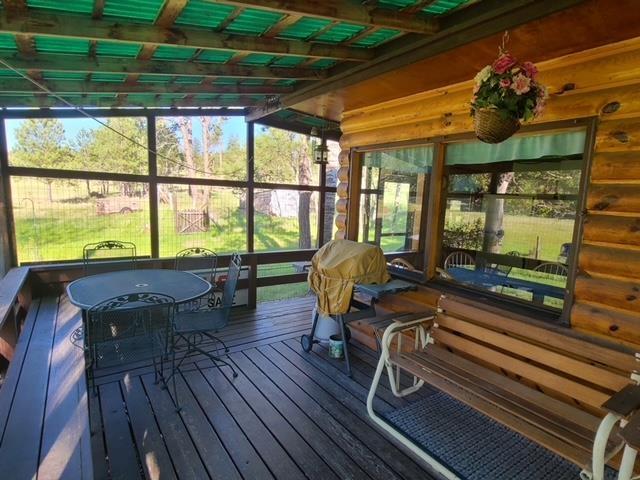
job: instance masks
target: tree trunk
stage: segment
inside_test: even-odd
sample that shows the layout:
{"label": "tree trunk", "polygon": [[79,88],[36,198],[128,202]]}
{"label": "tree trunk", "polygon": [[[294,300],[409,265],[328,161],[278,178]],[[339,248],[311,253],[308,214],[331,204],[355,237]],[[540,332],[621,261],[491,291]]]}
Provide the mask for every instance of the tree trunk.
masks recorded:
{"label": "tree trunk", "polygon": [[47,181],[48,187],[48,198],[50,203],[53,203],[52,188],[52,183],[50,180],[48,183]]}
{"label": "tree trunk", "polygon": [[89,199],[91,196],[91,192],[90,181],[88,178],[86,181],[87,195]]}
{"label": "tree trunk", "polygon": [[[312,192],[306,191],[299,192],[298,212],[299,234],[299,248],[304,249],[311,249],[311,243],[310,205]],[[298,157],[299,161],[298,176],[299,185],[310,185],[311,181],[311,163],[309,151],[309,138],[305,136],[302,141],[301,150]]]}
{"label": "tree trunk", "polygon": [[[320,201],[325,201],[324,219],[321,220],[324,222],[323,232],[325,237],[321,240],[323,244],[331,240],[333,231],[335,212],[335,202],[336,194],[333,192],[329,192],[325,194],[325,199],[321,199]],[[337,182],[337,168],[328,166],[326,172],[326,185],[329,187],[335,187]]]}
{"label": "tree trunk", "polygon": [[[504,236],[503,224],[504,212],[504,199],[496,197],[495,195],[490,195],[486,197],[487,199],[487,207],[485,215],[485,224],[483,242],[483,252],[492,253],[500,253],[502,240]],[[491,183],[489,189],[490,194],[505,194],[514,176],[513,171],[500,174],[492,174]]]}
{"label": "tree trunk", "polygon": [[[192,177],[196,177],[196,169],[193,148],[192,122],[191,117],[179,117],[178,124],[183,140],[183,146],[185,154],[185,158],[188,170],[187,175]],[[197,208],[197,198],[196,187],[189,185],[189,194],[192,200],[192,208]]]}

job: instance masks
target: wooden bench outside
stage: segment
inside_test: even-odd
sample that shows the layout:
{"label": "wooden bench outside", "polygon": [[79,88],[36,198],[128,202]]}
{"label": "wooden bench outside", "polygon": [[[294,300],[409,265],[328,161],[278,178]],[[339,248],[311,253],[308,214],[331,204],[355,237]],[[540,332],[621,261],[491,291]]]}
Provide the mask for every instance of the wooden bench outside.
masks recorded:
{"label": "wooden bench outside", "polygon": [[[448,477],[452,475],[447,469],[379,418],[373,410],[373,399],[382,371],[386,367],[393,384],[393,370],[399,368],[446,393],[543,446],[582,468],[586,475],[590,475],[593,461],[594,439],[606,410],[601,407],[617,392],[630,384],[636,360],[633,354],[584,339],[579,336],[518,320],[484,309],[481,305],[451,300],[443,296],[440,300],[438,311],[424,343],[412,351],[399,351],[391,346],[394,336],[407,330],[399,323],[387,328],[382,344],[383,352],[369,393],[368,412],[376,422]],[[603,435],[602,454],[605,458],[604,447],[609,452],[618,451],[623,445],[609,440],[614,429],[613,423]],[[411,393],[392,389],[399,396]]]}
{"label": "wooden bench outside", "polygon": [[64,298],[52,296],[33,301],[27,314],[5,382],[0,391],[0,472],[8,478],[23,479],[56,479],[60,478],[77,479],[89,479],[93,477],[88,406],[83,351],[71,342],[71,337],[75,329],[81,325],[81,318],[77,309]]}

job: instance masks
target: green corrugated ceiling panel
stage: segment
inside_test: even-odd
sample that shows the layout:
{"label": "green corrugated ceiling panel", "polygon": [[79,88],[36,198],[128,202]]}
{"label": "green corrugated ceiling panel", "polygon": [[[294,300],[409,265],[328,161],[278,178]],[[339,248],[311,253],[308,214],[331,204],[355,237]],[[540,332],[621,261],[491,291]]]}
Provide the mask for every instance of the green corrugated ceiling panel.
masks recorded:
{"label": "green corrugated ceiling panel", "polygon": [[46,80],[84,80],[87,74],[82,72],[44,72],[42,77]]}
{"label": "green corrugated ceiling panel", "polygon": [[100,82],[109,82],[122,83],[126,78],[127,74],[112,73],[108,73],[96,72],[91,74],[91,81]]}
{"label": "green corrugated ceiling panel", "polygon": [[282,119],[286,120],[294,116],[293,112],[291,112],[288,110],[281,110],[277,112],[276,111],[276,116],[281,118]]}
{"label": "green corrugated ceiling panel", "polygon": [[17,50],[17,46],[14,35],[3,33],[1,34],[0,35],[0,50],[10,50],[15,51]]}
{"label": "green corrugated ceiling panel", "polygon": [[138,54],[142,47],[138,44],[106,41],[97,41],[96,52],[98,56],[120,57],[129,58],[135,58]]}
{"label": "green corrugated ceiling panel", "polygon": [[306,57],[298,56],[284,56],[274,61],[270,66],[283,67],[295,67],[306,60]]}
{"label": "green corrugated ceiling panel", "polygon": [[281,14],[267,11],[248,8],[243,11],[237,18],[232,21],[225,31],[232,33],[250,35],[259,35],[263,33],[280,20],[284,16]]}
{"label": "green corrugated ceiling panel", "polygon": [[221,100],[230,101],[235,101],[240,99],[240,96],[235,94],[221,94],[223,95],[219,95],[219,97]]}
{"label": "green corrugated ceiling panel", "polygon": [[364,37],[358,41],[352,44],[353,46],[362,47],[368,47],[366,48],[374,47],[392,39],[401,33],[399,30],[389,29],[380,29]]}
{"label": "green corrugated ceiling panel", "polygon": [[265,100],[265,95],[252,95],[248,97],[250,98],[249,99],[259,102],[260,102]]}
{"label": "green corrugated ceiling panel", "polygon": [[259,66],[263,66],[267,65],[276,58],[276,56],[268,54],[257,53],[253,53],[248,55],[238,63],[242,65]]}
{"label": "green corrugated ceiling panel", "polygon": [[331,20],[306,17],[302,17],[301,19],[281,32],[278,37],[303,40],[313,35],[331,23]]}
{"label": "green corrugated ceiling panel", "polygon": [[128,100],[133,103],[138,102],[148,102],[155,97],[155,94],[139,93],[135,93],[137,94],[128,94],[127,97]]}
{"label": "green corrugated ceiling panel", "polygon": [[448,12],[468,2],[470,0],[438,0],[428,7],[423,10],[423,12],[435,15],[440,15]]}
{"label": "green corrugated ceiling panel", "polygon": [[204,77],[192,76],[178,76],[174,81],[174,83],[181,84],[200,84],[204,79]]}
{"label": "green corrugated ceiling panel", "polygon": [[260,86],[265,84],[265,80],[263,79],[252,78],[250,79],[245,79],[240,82],[241,85],[248,86]]}
{"label": "green corrugated ceiling panel", "polygon": [[197,57],[196,60],[197,62],[218,63],[225,63],[234,56],[234,52],[230,51],[212,50],[207,49],[202,51]]}
{"label": "green corrugated ceiling panel", "polygon": [[181,93],[165,93],[158,96],[162,99],[165,100],[177,99],[181,99],[185,97],[185,94]]}
{"label": "green corrugated ceiling panel", "polygon": [[275,85],[282,86],[290,86],[295,85],[296,81],[297,80],[291,79],[281,79],[283,80],[278,80],[275,84]]}
{"label": "green corrugated ceiling panel", "polygon": [[169,75],[157,75],[143,74],[138,77],[138,82],[145,83],[166,83],[172,80],[173,76]]}
{"label": "green corrugated ceiling panel", "polygon": [[35,36],[35,42],[36,50],[40,53],[72,54],[83,55],[88,55],[89,49],[89,40],[63,38],[39,36]]}
{"label": "green corrugated ceiling panel", "polygon": [[153,23],[157,17],[165,0],[106,0],[103,15],[106,17],[113,17],[124,18],[141,23]]}
{"label": "green corrugated ceiling panel", "polygon": [[336,60],[332,59],[319,59],[311,65],[311,68],[318,69],[325,69],[329,68],[333,66],[337,63]]}
{"label": "green corrugated ceiling panel", "polygon": [[219,95],[217,94],[199,94],[195,95],[195,98],[199,100],[213,100],[219,97]]}
{"label": "green corrugated ceiling panel", "polygon": [[216,78],[213,83],[215,85],[237,85],[238,81],[234,78],[227,78],[224,77],[220,78]]}
{"label": "green corrugated ceiling panel", "polygon": [[175,23],[179,25],[199,26],[216,29],[235,9],[235,7],[221,4],[216,4],[202,0],[191,0],[182,11]]}
{"label": "green corrugated ceiling panel", "polygon": [[93,9],[94,0],[27,0],[27,6],[30,8],[45,9],[77,13],[92,13]]}
{"label": "green corrugated ceiling panel", "polygon": [[312,39],[316,41],[331,43],[339,43],[353,37],[366,28],[365,26],[346,23],[339,23],[322,34]]}
{"label": "green corrugated ceiling panel", "polygon": [[182,47],[170,46],[162,45],[157,48],[152,58],[152,59],[157,60],[162,60],[185,61],[191,58],[196,52],[196,48],[188,47]]}
{"label": "green corrugated ceiling panel", "polygon": [[378,6],[382,8],[396,9],[398,10],[410,6],[414,5],[421,2],[421,0],[379,0]]}
{"label": "green corrugated ceiling panel", "polygon": [[5,70],[0,70],[0,77],[3,78],[22,78],[19,74],[11,70]]}

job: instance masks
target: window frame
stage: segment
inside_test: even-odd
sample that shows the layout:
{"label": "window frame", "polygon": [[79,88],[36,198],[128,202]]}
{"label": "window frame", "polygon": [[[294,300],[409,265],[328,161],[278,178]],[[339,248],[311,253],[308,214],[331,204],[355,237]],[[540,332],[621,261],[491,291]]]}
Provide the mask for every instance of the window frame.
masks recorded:
{"label": "window frame", "polygon": [[[49,118],[66,119],[82,119],[87,117],[71,109],[9,109],[0,112],[0,197],[5,203],[5,208],[0,211],[0,220],[4,221],[7,231],[2,233],[3,253],[9,265],[18,265],[18,246],[13,209],[14,200],[11,191],[11,177],[41,177],[80,180],[107,180],[148,184],[150,256],[139,256],[139,258],[160,258],[158,195],[158,186],[164,184],[202,185],[214,187],[238,187],[247,189],[247,210],[246,253],[254,253],[254,192],[258,189],[274,189],[319,192],[319,213],[324,214],[327,193],[337,194],[337,186],[327,186],[326,181],[327,164],[321,164],[318,173],[320,177],[317,185],[284,184],[254,181],[255,126],[260,122],[246,121],[246,152],[247,180],[209,179],[205,178],[168,176],[159,175],[156,148],[156,120],[161,117],[176,116],[231,116],[246,117],[246,111],[242,109],[210,108],[191,108],[169,109],[133,108],[119,110],[107,109],[89,109],[91,114],[99,118],[146,118],[147,152],[147,162],[148,173],[140,174],[102,172],[98,170],[85,171],[50,168],[15,166],[9,164],[9,156],[6,133],[6,120],[45,119]],[[325,237],[323,216],[318,215],[317,224],[310,227],[316,231],[316,241],[311,250],[321,247]],[[68,264],[80,261],[79,257],[66,260],[49,260],[34,262],[21,262],[20,265]],[[283,252],[288,250],[266,250],[259,253]],[[264,126],[271,128],[282,128],[268,125]],[[327,139],[318,139],[323,143]]]}
{"label": "window frame", "polygon": [[[411,140],[355,147],[350,148],[351,167],[349,174],[348,216],[346,238],[353,240],[358,239],[361,191],[362,161],[364,153],[371,151],[403,148],[413,146],[434,145],[434,158],[428,190],[421,215],[420,244],[423,256],[423,267],[420,275],[414,275],[393,271],[391,272],[426,285],[432,285],[440,289],[453,291],[462,296],[476,298],[481,297],[494,306],[527,314],[535,313],[542,317],[568,326],[571,308],[573,304],[575,283],[578,267],[579,252],[581,247],[588,187],[595,144],[598,117],[593,116],[582,118],[548,122],[523,126],[518,133],[532,133],[583,127],[586,132],[580,183],[577,198],[576,215],[572,234],[571,249],[568,261],[569,266],[563,307],[560,311],[508,296],[451,283],[441,279],[436,275],[441,255],[447,193],[448,177],[445,173],[445,162],[447,146],[452,143],[477,139],[472,132],[450,135],[442,135]],[[393,255],[402,257],[404,252]]]}

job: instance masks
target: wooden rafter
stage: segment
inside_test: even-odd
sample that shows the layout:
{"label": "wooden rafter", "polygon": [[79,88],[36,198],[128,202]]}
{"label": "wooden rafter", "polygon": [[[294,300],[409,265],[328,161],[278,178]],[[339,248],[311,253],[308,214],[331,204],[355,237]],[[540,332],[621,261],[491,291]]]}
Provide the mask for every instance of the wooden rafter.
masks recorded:
{"label": "wooden rafter", "polygon": [[166,0],[155,22],[156,25],[167,28],[172,26],[183,10],[187,4],[189,0]]}
{"label": "wooden rafter", "polygon": [[241,7],[237,7],[226,17],[216,29],[218,31],[222,31],[226,29],[245,9]]}
{"label": "wooden rafter", "polygon": [[92,14],[92,18],[95,19],[100,19],[102,18],[105,4],[105,0],[94,0],[94,2]]}
{"label": "wooden rafter", "polygon": [[[275,85],[267,86],[249,86],[215,85],[208,83],[197,84],[153,83],[140,83],[134,84],[110,82],[76,81],[42,81],[41,83],[53,92],[60,94],[83,94],[94,93],[117,94],[155,93],[215,94],[256,95],[263,94],[270,95],[288,93],[292,91],[292,87]],[[6,95],[15,94],[36,93],[40,92],[40,88],[25,80],[6,79],[0,81],[0,91]]]}
{"label": "wooden rafter", "polygon": [[[179,99],[164,99],[155,95],[150,95],[146,98],[140,99],[139,97],[133,100],[124,93],[116,98],[106,98],[93,95],[84,96],[81,100],[73,99],[73,104],[82,107],[123,107],[127,106],[150,107],[254,107],[260,103],[255,100],[243,98],[233,100],[201,98],[196,96]],[[44,95],[35,95],[27,97],[23,96],[19,97],[0,95],[0,107],[37,107],[41,108],[64,107],[69,106],[54,97]]]}
{"label": "wooden rafter", "polygon": [[302,16],[300,15],[286,14],[280,21],[275,24],[265,32],[264,32],[263,36],[268,38],[272,38],[276,37],[283,31],[292,25],[299,21]]}
{"label": "wooden rafter", "polygon": [[34,58],[26,57],[20,54],[0,56],[15,68],[22,69],[36,68],[41,70],[48,71],[97,72],[135,74],[171,75],[180,76],[206,76],[242,78],[310,79],[315,80],[326,77],[326,72],[312,69],[296,68],[256,67],[244,67],[233,65],[171,61],[162,61],[152,60],[146,61],[116,58],[102,59],[95,61],[90,61],[86,58],[68,55],[54,54],[40,55]]}
{"label": "wooden rafter", "polygon": [[199,29],[177,28],[166,28],[156,25],[147,25],[101,20],[92,20],[83,16],[60,14],[45,14],[33,11],[26,15],[10,15],[6,12],[0,13],[0,32],[19,34],[42,35],[69,38],[131,42],[154,45],[173,45],[206,49],[230,50],[251,53],[266,53],[289,56],[305,56],[317,58],[330,58],[339,60],[364,61],[373,58],[374,52],[366,49],[328,45],[317,43],[250,36],[231,35]]}
{"label": "wooden rafter", "polygon": [[359,4],[355,2],[346,2],[342,0],[327,0],[314,2],[303,0],[296,1],[290,0],[251,0],[247,1],[233,0],[206,0],[212,3],[219,3],[236,6],[253,7],[285,14],[291,14],[323,18],[335,21],[377,26],[430,35],[438,31],[439,27],[436,18],[422,17],[397,11]]}

